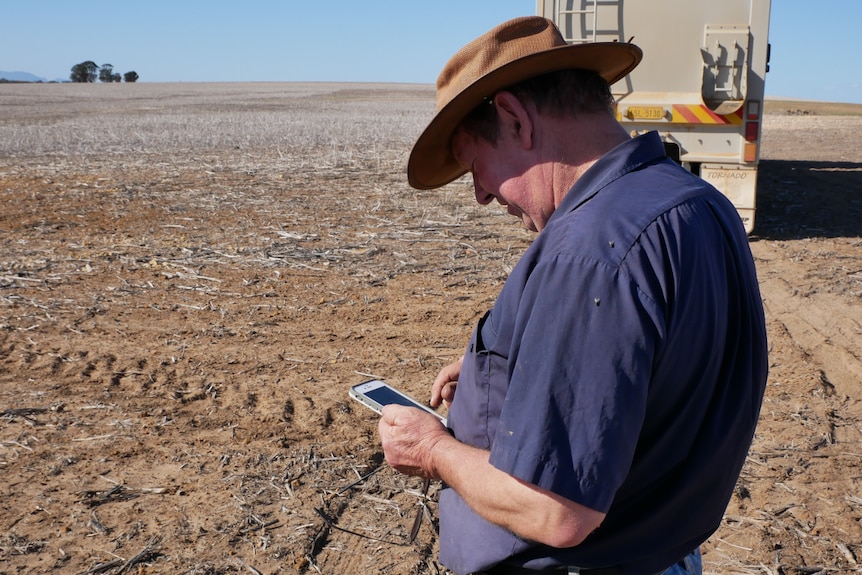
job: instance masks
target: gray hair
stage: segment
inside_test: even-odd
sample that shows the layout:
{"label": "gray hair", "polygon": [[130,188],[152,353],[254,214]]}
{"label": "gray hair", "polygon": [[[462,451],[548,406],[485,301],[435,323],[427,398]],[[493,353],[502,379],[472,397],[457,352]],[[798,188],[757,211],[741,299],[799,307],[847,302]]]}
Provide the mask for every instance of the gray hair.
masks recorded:
{"label": "gray hair", "polygon": [[[553,72],[528,79],[505,89],[520,99],[533,102],[539,112],[558,118],[569,116],[576,117],[580,114],[608,113],[614,115],[614,100],[607,82],[595,72],[581,69],[573,69]],[[491,105],[493,95],[469,113],[460,125],[470,133],[483,138],[493,144],[497,141],[499,125],[495,106]]]}

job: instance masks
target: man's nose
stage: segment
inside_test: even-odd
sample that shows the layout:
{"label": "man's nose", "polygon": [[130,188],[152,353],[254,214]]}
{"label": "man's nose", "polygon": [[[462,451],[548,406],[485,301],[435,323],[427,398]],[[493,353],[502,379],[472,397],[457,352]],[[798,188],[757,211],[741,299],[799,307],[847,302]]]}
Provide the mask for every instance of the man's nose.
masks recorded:
{"label": "man's nose", "polygon": [[474,175],[473,180],[474,189],[476,201],[481,205],[487,205],[494,200],[494,196],[488,192],[479,184]]}

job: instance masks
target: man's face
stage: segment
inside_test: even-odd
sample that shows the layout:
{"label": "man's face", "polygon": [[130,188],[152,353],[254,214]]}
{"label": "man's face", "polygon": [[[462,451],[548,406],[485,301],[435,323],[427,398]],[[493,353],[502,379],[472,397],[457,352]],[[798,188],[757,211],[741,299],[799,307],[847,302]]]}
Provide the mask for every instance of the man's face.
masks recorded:
{"label": "man's face", "polygon": [[483,138],[472,135],[462,128],[458,128],[453,138],[452,144],[453,154],[461,166],[470,172],[473,178],[475,196],[478,203],[485,206],[495,199],[502,205],[507,207],[508,213],[521,219],[525,227],[534,231],[541,231],[554,209],[552,201],[550,206],[543,204],[540,190],[533,191],[529,185],[529,164],[526,152],[519,147],[516,141],[508,140],[501,135],[495,146]]}

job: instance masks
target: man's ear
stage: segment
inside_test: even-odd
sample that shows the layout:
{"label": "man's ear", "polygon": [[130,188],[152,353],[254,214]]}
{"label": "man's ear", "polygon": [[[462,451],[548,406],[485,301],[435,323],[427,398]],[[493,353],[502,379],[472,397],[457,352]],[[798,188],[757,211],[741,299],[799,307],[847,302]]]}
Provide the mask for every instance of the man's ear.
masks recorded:
{"label": "man's ear", "polygon": [[513,93],[504,90],[498,92],[494,95],[493,102],[497,109],[501,135],[516,138],[525,149],[531,149],[533,145],[533,117],[530,111],[534,107],[528,107],[517,97]]}

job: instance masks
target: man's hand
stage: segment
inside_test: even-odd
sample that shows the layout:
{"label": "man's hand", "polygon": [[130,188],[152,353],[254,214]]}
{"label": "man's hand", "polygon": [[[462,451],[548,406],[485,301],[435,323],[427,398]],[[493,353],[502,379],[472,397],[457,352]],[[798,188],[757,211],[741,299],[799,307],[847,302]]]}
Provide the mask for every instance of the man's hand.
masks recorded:
{"label": "man's hand", "polygon": [[419,409],[395,404],[384,406],[378,426],[387,463],[401,473],[435,479],[440,479],[432,461],[431,452],[436,444],[442,439],[451,437],[438,418]]}
{"label": "man's hand", "polygon": [[448,410],[454,397],[462,365],[464,359],[463,356],[457,361],[448,365],[441,370],[433,382],[430,404],[433,407],[438,407],[442,402]]}

